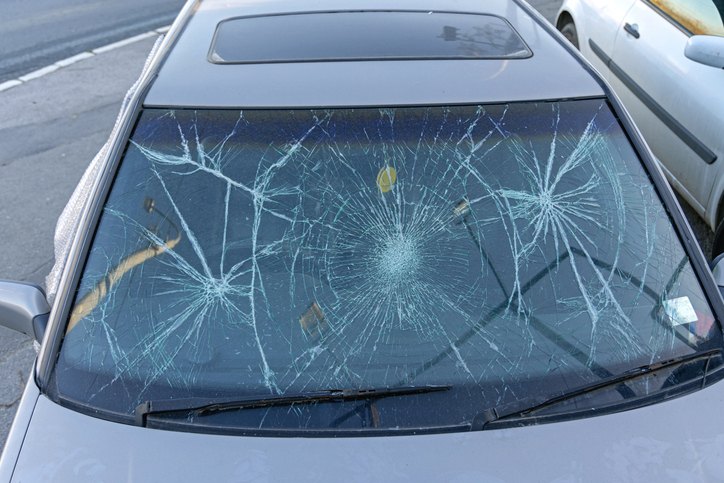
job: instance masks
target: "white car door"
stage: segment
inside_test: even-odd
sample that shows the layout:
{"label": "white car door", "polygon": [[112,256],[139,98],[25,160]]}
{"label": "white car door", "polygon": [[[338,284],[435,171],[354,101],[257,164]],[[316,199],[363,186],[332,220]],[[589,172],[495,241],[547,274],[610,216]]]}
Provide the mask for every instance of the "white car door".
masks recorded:
{"label": "white car door", "polygon": [[609,56],[610,80],[650,146],[667,171],[672,182],[698,212],[712,222],[714,214],[705,215],[714,182],[724,160],[714,163],[724,147],[724,70],[700,64],[685,57],[685,48],[691,35],[704,33],[713,34],[724,34],[724,18],[720,17],[717,4],[724,0],[637,0],[626,15],[619,29],[612,52],[593,46],[595,56],[602,60]]}
{"label": "white car door", "polygon": [[612,52],[619,25],[623,22],[624,17],[636,0],[586,0],[578,3],[580,10],[579,16],[581,20],[577,21],[579,48],[586,58],[603,74],[608,74],[607,69],[599,57],[592,55],[590,44],[582,39],[589,39],[605,51]]}

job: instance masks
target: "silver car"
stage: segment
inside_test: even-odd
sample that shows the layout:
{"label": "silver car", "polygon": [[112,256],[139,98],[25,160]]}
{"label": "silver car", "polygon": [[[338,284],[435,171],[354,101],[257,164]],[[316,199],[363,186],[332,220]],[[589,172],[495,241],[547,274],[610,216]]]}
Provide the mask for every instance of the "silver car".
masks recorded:
{"label": "silver car", "polygon": [[319,0],[307,9],[292,1],[209,0],[189,3],[152,57],[105,150],[90,167],[58,224],[55,267],[45,288],[0,282],[0,321],[41,341],[40,351],[0,463],[0,481],[26,481],[707,481],[724,478],[722,301],[719,290],[659,168],[615,96],[575,50],[523,1]]}

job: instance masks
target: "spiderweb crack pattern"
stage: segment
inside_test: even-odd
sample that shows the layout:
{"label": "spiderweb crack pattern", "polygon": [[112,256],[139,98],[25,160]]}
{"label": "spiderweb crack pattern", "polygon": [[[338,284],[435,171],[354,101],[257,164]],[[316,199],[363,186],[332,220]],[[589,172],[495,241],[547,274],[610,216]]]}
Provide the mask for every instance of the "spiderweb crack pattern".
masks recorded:
{"label": "spiderweb crack pattern", "polygon": [[[85,348],[84,364],[112,366],[113,376],[99,391],[127,378],[142,379],[144,391],[160,383],[175,387],[228,383],[228,374],[236,374],[232,387],[275,393],[316,388],[386,386],[404,382],[447,383],[450,372],[478,384],[494,376],[504,383],[532,370],[554,371],[573,363],[593,367],[602,345],[622,359],[662,348],[661,342],[640,334],[631,319],[634,302],[646,297],[643,286],[656,276],[649,262],[655,252],[649,248],[632,263],[630,233],[643,233],[648,241],[655,239],[660,208],[631,197],[656,196],[644,179],[625,178],[607,133],[614,120],[600,112],[604,103],[593,101],[584,123],[555,103],[536,106],[540,132],[521,123],[526,108],[514,105],[486,107],[292,111],[283,114],[252,111],[210,114],[168,111],[150,116],[134,139],[123,169],[136,170],[136,183],[110,198],[104,216],[110,238],[121,248],[116,254],[94,247],[91,275],[84,277],[81,292],[104,286],[104,297],[80,327],[83,337],[105,341],[102,346]],[[130,270],[118,283],[102,285],[102,278],[138,249],[163,246],[176,236],[181,241]],[[137,193],[155,200],[157,223],[151,225]],[[515,394],[513,385],[493,395],[500,400]],[[540,337],[544,330],[559,330],[559,337]],[[633,287],[635,294],[621,299],[622,288]]]}

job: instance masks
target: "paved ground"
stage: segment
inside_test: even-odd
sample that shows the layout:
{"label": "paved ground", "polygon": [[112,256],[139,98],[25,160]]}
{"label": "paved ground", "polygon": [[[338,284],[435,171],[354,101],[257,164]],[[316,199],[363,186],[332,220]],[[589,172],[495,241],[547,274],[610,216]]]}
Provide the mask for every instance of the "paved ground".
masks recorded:
{"label": "paved ground", "polygon": [[[0,225],[0,278],[30,281],[41,284],[52,264],[52,238],[55,221],[87,164],[102,145],[111,129],[124,94],[137,76],[154,40],[150,39],[84,61],[44,77],[0,93]],[[0,448],[3,444],[34,357],[31,340],[0,327]],[[554,18],[560,4],[560,0],[530,0],[549,19]],[[689,209],[688,215],[704,241],[711,233]]]}
{"label": "paved ground", "polygon": [[562,3],[562,0],[527,0],[529,4],[535,8],[548,20],[553,23],[556,15]]}
{"label": "paved ground", "polygon": [[18,77],[67,57],[169,24],[175,17],[183,4],[184,0],[62,0],[1,0],[0,6],[0,82]]}

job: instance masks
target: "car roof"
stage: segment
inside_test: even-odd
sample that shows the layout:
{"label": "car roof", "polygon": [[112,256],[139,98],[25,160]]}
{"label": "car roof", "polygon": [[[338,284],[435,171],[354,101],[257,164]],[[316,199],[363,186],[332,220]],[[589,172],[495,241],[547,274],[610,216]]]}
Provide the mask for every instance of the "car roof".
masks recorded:
{"label": "car roof", "polygon": [[[303,9],[296,0],[206,0],[197,3],[190,18],[162,64],[144,102],[145,107],[280,108],[473,104],[594,97],[605,96],[604,91],[592,73],[519,4],[511,0],[316,0],[311,8]],[[432,55],[428,58],[375,60],[374,56],[364,60],[342,61],[336,59],[301,62],[218,62],[212,47],[218,25],[240,17],[253,17],[322,12],[334,15],[344,12],[347,20],[352,12],[390,11],[484,14],[504,18],[533,54],[516,58],[452,59]],[[316,19],[330,20],[331,16],[309,15],[304,18],[311,34],[320,28]],[[288,32],[283,22],[274,22],[280,38]],[[293,57],[299,53],[274,52],[283,57]],[[411,23],[425,15],[410,15]],[[277,31],[263,33],[272,38]]]}

